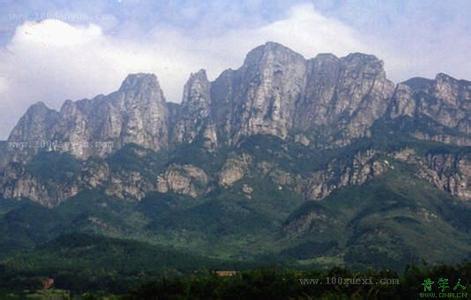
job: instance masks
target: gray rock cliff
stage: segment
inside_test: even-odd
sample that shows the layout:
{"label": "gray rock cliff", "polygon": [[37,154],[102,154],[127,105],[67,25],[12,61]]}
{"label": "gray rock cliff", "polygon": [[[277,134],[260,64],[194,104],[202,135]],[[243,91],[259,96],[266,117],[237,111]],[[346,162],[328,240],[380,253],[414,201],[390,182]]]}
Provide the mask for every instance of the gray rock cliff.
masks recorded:
{"label": "gray rock cliff", "polygon": [[[249,52],[240,68],[226,70],[211,83],[203,69],[192,74],[185,85],[181,104],[167,103],[156,76],[151,74],[133,74],[128,76],[116,92],[78,101],[67,100],[58,112],[40,102],[30,107],[12,131],[7,141],[0,144],[0,196],[7,198],[28,198],[51,208],[84,189],[100,189],[114,198],[139,200],[152,191],[179,194],[195,198],[203,196],[216,186],[228,191],[240,181],[258,172],[269,178],[281,188],[287,188],[309,200],[321,200],[340,187],[360,185],[392,169],[384,156],[418,168],[415,175],[463,200],[471,200],[469,147],[471,143],[471,82],[440,74],[434,79],[414,78],[396,85],[387,79],[382,61],[372,55],[354,53],[340,58],[330,54],[320,54],[310,60],[278,43],[269,42]],[[352,150],[350,158],[332,157],[322,167],[297,173],[276,165],[276,151],[267,151],[272,160],[238,151],[245,138],[268,135],[311,151],[336,151],[368,141],[370,146]],[[79,176],[64,182],[55,182],[30,173],[27,163],[41,151],[69,153],[81,162]],[[147,171],[136,169],[114,170],[106,160],[128,144],[134,144],[153,153],[167,152],[158,175],[149,177]],[[458,147],[460,155],[453,154],[455,150],[428,156],[406,148],[371,147],[387,134],[401,142],[405,136],[422,147],[437,146]],[[191,162],[195,148],[211,153],[211,159],[221,159],[221,165],[209,167],[212,162],[204,159],[201,165]],[[243,181],[243,191],[249,199],[255,194],[256,187]],[[183,152],[186,157],[172,157],[182,146],[197,146]],[[387,129],[378,130],[378,124],[388,124]],[[199,156],[195,153],[194,161],[198,162]]]}

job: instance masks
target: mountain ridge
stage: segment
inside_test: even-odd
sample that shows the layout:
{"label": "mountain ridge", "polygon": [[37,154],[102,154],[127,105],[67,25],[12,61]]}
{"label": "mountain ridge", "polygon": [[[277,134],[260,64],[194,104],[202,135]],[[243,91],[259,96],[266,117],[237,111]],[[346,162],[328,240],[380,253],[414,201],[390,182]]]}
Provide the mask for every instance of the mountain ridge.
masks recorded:
{"label": "mountain ridge", "polygon": [[[32,105],[18,123],[5,143],[0,168],[0,193],[7,198],[29,197],[49,206],[54,206],[83,189],[101,187],[119,198],[141,199],[147,193],[153,191],[184,193],[197,198],[218,186],[228,187],[242,179],[252,167],[262,163],[280,171],[272,180],[303,194],[306,199],[322,199],[340,187],[363,183],[387,171],[390,167],[385,161],[396,156],[420,169],[415,174],[463,200],[471,199],[470,183],[471,165],[468,154],[471,143],[471,82],[457,79],[441,73],[434,79],[413,78],[397,85],[387,79],[382,62],[373,55],[354,53],[339,58],[331,54],[321,54],[309,59],[278,43],[269,42],[250,51],[240,68],[226,70],[211,83],[204,69],[192,74],[185,85],[181,104],[167,103],[156,75],[141,73],[128,75],[117,92],[77,101],[66,100],[59,111],[51,110],[42,102]],[[241,146],[252,137],[273,136],[285,147],[296,149],[314,161],[328,153],[355,151],[347,160],[330,155],[322,169],[312,169],[306,174],[288,172],[276,163],[240,151]],[[81,166],[74,183],[46,182],[29,171],[35,156],[45,151],[71,154]],[[143,177],[146,168],[115,172],[109,160],[124,153],[142,159],[155,152],[165,156],[163,166],[149,172],[155,175],[149,178]],[[196,165],[187,157],[187,163],[173,163],[170,158],[193,148],[202,158],[217,157],[222,161],[209,171],[204,165]],[[462,147],[465,155],[457,156],[452,152],[430,159],[421,149]],[[139,146],[130,152],[124,148],[129,145]]]}
{"label": "mountain ridge", "polygon": [[[65,102],[59,111],[51,110],[43,102],[31,106],[11,133],[9,140],[0,144],[0,251],[12,263],[17,251],[30,251],[19,258],[48,264],[65,251],[88,268],[97,254],[105,264],[112,264],[105,254],[108,248],[117,250],[114,262],[129,249],[148,249],[140,252],[147,257],[166,249],[176,249],[178,255],[191,254],[203,264],[272,262],[293,266],[376,268],[385,267],[397,270],[424,260],[433,263],[453,263],[468,259],[471,247],[469,220],[471,206],[471,82],[440,74],[433,79],[413,78],[397,85],[387,79],[382,61],[371,55],[355,53],[340,58],[330,54],[320,54],[310,60],[279,44],[268,43],[251,50],[240,69],[223,71],[214,81],[209,81],[205,69],[191,74],[185,85],[181,104],[167,102],[155,74],[129,74],[117,91],[90,99]],[[65,247],[69,240],[82,240],[88,244],[99,246],[86,251],[87,259],[80,261],[81,247]],[[42,245],[57,245],[61,251],[46,256]],[[150,267],[160,269],[160,263]]]}
{"label": "mountain ridge", "polygon": [[[307,60],[301,55],[280,44],[269,42],[250,51],[241,67],[236,70],[226,70],[212,82],[208,80],[203,69],[197,73],[206,86],[197,91],[192,87],[188,87],[195,79],[192,73],[184,89],[191,89],[198,94],[184,94],[182,102],[175,106],[177,117],[168,112],[168,106],[155,74],[130,74],[123,82],[119,90],[107,96],[100,95],[90,100],[66,101],[59,112],[48,109],[45,116],[46,105],[38,103],[43,112],[30,108],[12,131],[8,139],[9,143],[29,143],[37,140],[62,142],[65,149],[52,149],[72,153],[80,159],[96,155],[103,157],[120,148],[127,143],[134,143],[156,150],[168,147],[173,143],[191,142],[204,129],[213,144],[217,144],[216,139],[230,139],[225,143],[236,144],[240,137],[258,134],[270,134],[283,138],[295,130],[305,131],[311,129],[322,131],[319,135],[325,135],[329,144],[342,146],[366,135],[373,122],[393,110],[392,116],[410,115],[414,100],[409,81],[395,85],[386,78],[382,62],[372,55],[355,52],[339,59],[331,54],[321,54]],[[119,117],[117,110],[121,111],[125,103],[118,104],[112,108],[99,104],[103,102],[117,102],[116,97],[120,93],[134,105],[142,105],[138,109],[151,111],[148,118],[133,110]],[[441,81],[457,82],[466,85],[464,89],[469,89],[470,83],[463,80],[457,80],[447,75],[438,74],[434,82]],[[91,124],[94,117],[86,116],[96,110],[111,120],[97,124]],[[457,93],[445,82],[440,95],[445,100]],[[156,97],[155,102],[139,103],[138,95],[129,94],[132,90],[136,93],[148,93],[147,97]],[[77,147],[74,143],[92,143],[98,141],[106,144],[95,148]],[[470,122],[468,118],[461,126],[461,131],[469,135]],[[183,124],[185,118],[192,118],[196,123],[210,122],[204,126],[193,124]],[[145,120],[146,126],[154,127],[147,134],[139,120]],[[455,143],[452,137],[447,140],[442,137],[441,142]],[[87,127],[96,131],[93,136],[86,132]],[[63,126],[57,125],[57,118],[63,119]],[[463,138],[462,145],[470,145],[468,139]],[[121,119],[130,119],[129,123],[117,122]],[[68,124],[77,128],[63,129]],[[34,154],[36,145],[29,145]],[[286,91],[271,93],[285,87]],[[339,128],[329,133],[331,127]],[[286,77],[277,79],[276,74]],[[96,107],[87,109],[88,104]],[[469,99],[469,93],[462,97]],[[174,136],[167,136],[170,130]],[[79,127],[85,122],[85,128]],[[193,116],[188,112],[193,110]]]}

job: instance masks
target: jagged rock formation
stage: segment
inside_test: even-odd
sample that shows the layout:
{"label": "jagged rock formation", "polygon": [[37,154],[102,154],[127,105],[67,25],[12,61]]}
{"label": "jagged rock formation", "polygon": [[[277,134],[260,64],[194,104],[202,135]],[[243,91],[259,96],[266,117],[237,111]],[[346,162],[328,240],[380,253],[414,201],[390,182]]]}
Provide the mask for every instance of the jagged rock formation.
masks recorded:
{"label": "jagged rock formation", "polygon": [[68,181],[60,182],[43,179],[35,176],[26,170],[24,166],[18,163],[12,163],[2,170],[0,174],[0,184],[2,197],[8,199],[29,199],[47,207],[53,207],[58,205],[64,200],[74,196],[79,192],[79,183],[75,181]]}
{"label": "jagged rock formation", "polygon": [[428,181],[440,189],[448,192],[453,195],[465,200],[471,200],[471,157],[469,154],[431,153],[422,158],[414,149],[407,148],[392,154],[393,157],[399,161],[406,162],[417,167],[417,176]]}
{"label": "jagged rock formation", "polygon": [[247,173],[250,165],[252,161],[252,156],[244,154],[234,158],[229,158],[225,163],[222,169],[218,175],[218,182],[220,186],[226,187],[230,187],[236,182],[242,179]]}
{"label": "jagged rock formation", "polygon": [[387,80],[382,62],[372,55],[356,53],[339,59],[332,55],[319,55],[315,58],[308,61],[308,69],[305,92],[297,106],[299,122],[296,124],[299,129],[304,131],[308,130],[321,131],[319,136],[324,138],[323,142],[336,143],[344,145],[349,143],[353,139],[369,135],[369,129],[374,122],[383,115],[387,108],[389,99],[393,93],[394,85],[391,81]]}
{"label": "jagged rock formation", "polygon": [[16,145],[35,152],[41,149],[70,153],[79,158],[85,159],[91,156],[105,156],[127,144],[133,143],[156,150],[168,147],[167,116],[164,96],[155,75],[135,74],[127,77],[118,91],[107,96],[100,95],[91,100],[84,100],[73,102],[69,100],[65,102],[59,112],[48,109],[43,103],[34,104],[26,113],[13,130],[8,140],[9,144]]}
{"label": "jagged rock formation", "polygon": [[209,116],[211,107],[210,84],[204,69],[191,75],[184,88],[184,93],[182,103],[176,117],[173,132],[172,142],[175,144],[186,143],[192,143],[198,140],[202,140],[204,146],[208,149],[213,149],[217,147],[217,137],[215,125]]}
{"label": "jagged rock formation", "polygon": [[248,54],[242,67],[236,71],[230,70],[224,72],[213,84],[211,94],[214,105],[213,116],[220,131],[219,134],[226,137],[229,143],[236,143],[241,136],[257,134],[269,134],[286,138],[291,127],[295,116],[295,104],[301,95],[304,85],[306,69],[306,61],[302,56],[281,45],[273,43],[268,43],[253,50]]}
{"label": "jagged rock formation", "polygon": [[[236,150],[246,138],[261,135],[274,136],[287,143],[294,143],[312,152],[328,150],[343,149],[365,140],[374,141],[377,124],[388,124],[385,130],[376,135],[392,134],[411,137],[415,142],[425,140],[459,147],[466,154],[471,143],[471,82],[440,74],[433,80],[414,78],[395,86],[386,76],[382,61],[371,55],[356,53],[340,58],[330,54],[320,54],[310,60],[279,44],[269,42],[250,51],[240,69],[224,71],[213,83],[209,81],[204,70],[192,74],[185,86],[181,104],[167,103],[155,74],[134,74],[127,77],[118,91],[106,96],[101,95],[90,100],[66,101],[59,112],[49,109],[41,102],[31,106],[15,127],[6,143],[0,145],[0,195],[6,198],[28,198],[48,206],[54,206],[84,189],[101,189],[115,198],[140,200],[151,191],[201,197],[217,186],[228,189],[244,178],[261,174],[281,188],[287,188],[309,200],[323,199],[335,190],[350,185],[360,185],[388,171],[392,167],[383,157],[389,157],[419,168],[415,175],[464,200],[471,199],[469,155],[411,153],[372,146],[354,150],[350,158],[332,157],[321,167],[298,173],[284,168],[269,160]],[[222,159],[221,164],[209,170],[205,164],[197,165],[185,156],[176,163],[170,159],[155,178],[138,169],[115,171],[105,159],[129,144],[135,144],[145,149],[172,153],[185,145],[194,145]],[[45,150],[69,153],[81,161],[79,176],[58,183],[29,172],[26,166],[37,153]],[[250,199],[256,187],[244,183],[243,193]],[[194,153],[182,152],[189,157]]]}
{"label": "jagged rock formation", "polygon": [[369,150],[356,153],[351,160],[344,160],[334,159],[328,163],[326,167],[320,170],[303,174],[293,174],[284,170],[278,166],[265,161],[260,162],[257,167],[262,174],[271,178],[273,182],[280,186],[289,188],[304,196],[305,200],[321,200],[326,197],[333,191],[339,188],[351,185],[360,185],[388,171],[391,167],[388,161],[381,160],[375,150]]}
{"label": "jagged rock formation", "polygon": [[43,103],[34,104],[26,113],[12,132],[8,140],[11,145],[68,152],[80,158],[86,158],[94,155],[103,157],[129,143],[134,143],[150,149],[157,150],[184,143],[192,143],[203,140],[208,149],[215,149],[220,141],[233,146],[243,137],[259,134],[269,134],[285,139],[293,135],[298,142],[326,147],[347,145],[355,139],[369,136],[371,125],[386,114],[393,119],[403,117],[420,118],[427,117],[446,129],[455,130],[457,134],[453,135],[444,131],[434,134],[417,130],[410,133],[419,138],[463,145],[467,145],[471,128],[469,112],[471,100],[471,83],[440,74],[433,80],[416,78],[397,85],[386,79],[382,61],[371,55],[356,53],[340,58],[330,54],[320,54],[315,58],[307,60],[295,52],[279,44],[269,42],[251,51],[247,56],[241,69],[224,71],[214,82],[209,82],[204,69],[191,75],[185,86],[181,105],[166,103],[156,77],[152,75],[140,74],[130,75],[118,91],[108,96],[99,96],[91,100],[67,101],[59,112],[48,109]]}
{"label": "jagged rock formation", "polygon": [[378,159],[375,151],[367,151],[364,153],[357,153],[351,162],[345,163],[342,164],[335,160],[329,164],[325,170],[314,172],[306,179],[300,189],[307,199],[318,200],[325,198],[327,196],[333,191],[339,188],[351,185],[360,185],[386,172],[389,168],[388,163]]}
{"label": "jagged rock formation", "polygon": [[470,113],[471,105],[471,81],[457,80],[445,74],[438,74],[434,80],[419,78],[414,78],[402,83],[398,84],[394,96],[391,101],[390,117],[394,119],[402,117],[407,117],[417,119],[424,119],[429,121],[427,128],[416,128],[413,132],[414,136],[421,139],[464,146],[471,146],[471,117]]}
{"label": "jagged rock formation", "polygon": [[370,55],[352,54],[340,59],[330,55],[320,55],[310,60],[279,44],[268,43],[251,51],[240,69],[224,71],[213,83],[209,82],[204,69],[192,75],[185,86],[182,105],[167,105],[155,75],[137,74],[129,76],[118,91],[107,96],[99,96],[91,100],[66,101],[59,112],[48,109],[42,102],[31,107],[12,132],[8,140],[11,145],[17,144],[32,150],[43,149],[68,152],[83,159],[93,156],[103,157],[129,143],[133,143],[155,150],[182,143],[192,143],[202,138],[207,148],[215,149],[219,140],[234,146],[242,137],[259,134],[269,134],[285,139],[294,131],[309,132],[302,143],[309,143],[309,137],[316,133],[313,138],[323,137],[322,142],[344,145],[356,138],[367,136],[372,123],[384,114],[394,89],[393,83],[386,79],[382,62]]}
{"label": "jagged rock formation", "polygon": [[172,192],[178,194],[186,195],[195,198],[204,194],[207,190],[208,182],[209,180],[207,174],[200,168],[190,165],[185,165],[181,166],[177,165],[172,165],[158,178],[157,185],[157,191],[163,193]]}
{"label": "jagged rock formation", "polygon": [[12,163],[0,173],[1,196],[8,199],[29,199],[48,207],[54,207],[83,190],[94,189],[103,190],[107,195],[120,199],[139,201],[149,192],[158,192],[165,193],[170,192],[195,198],[209,191],[209,176],[201,169],[191,165],[171,165],[156,178],[152,178],[141,172],[130,170],[114,170],[104,161],[87,161],[82,163],[79,170],[75,173],[66,174],[66,178],[46,178],[33,172],[23,165],[18,163]]}
{"label": "jagged rock formation", "polygon": [[236,143],[240,137],[258,134],[270,134],[285,139],[292,130],[311,131],[328,131],[324,133],[331,141],[336,141],[341,144],[347,144],[353,139],[367,135],[369,128],[373,122],[384,114],[394,90],[394,84],[386,79],[382,62],[373,56],[356,53],[340,59],[332,55],[319,55],[314,59],[306,60],[300,55],[281,45],[273,43],[268,43],[251,51],[240,69],[226,71],[213,83],[211,93],[214,105],[213,116],[220,131],[220,135],[228,137],[230,143]]}

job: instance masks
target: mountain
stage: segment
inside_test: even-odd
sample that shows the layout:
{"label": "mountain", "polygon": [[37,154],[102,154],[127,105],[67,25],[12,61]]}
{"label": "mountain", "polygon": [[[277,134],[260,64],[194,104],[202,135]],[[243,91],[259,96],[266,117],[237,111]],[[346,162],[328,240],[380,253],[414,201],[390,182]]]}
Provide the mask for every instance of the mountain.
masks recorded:
{"label": "mountain", "polygon": [[[180,251],[217,259],[240,261],[264,259],[301,264],[367,266],[399,268],[421,260],[450,263],[468,258],[471,248],[470,218],[471,204],[471,82],[440,74],[434,79],[415,78],[396,84],[387,79],[381,60],[371,55],[355,53],[339,58],[331,54],[320,54],[311,60],[277,43],[269,42],[250,51],[240,69],[227,70],[211,82],[203,69],[189,76],[180,105],[166,102],[156,76],[149,74],[130,74],[116,92],[74,102],[67,100],[58,112],[40,102],[30,107],[4,143],[0,144],[0,229],[4,234],[0,244],[6,253],[20,249],[33,249],[60,237],[75,232],[135,240],[156,246],[175,247]],[[437,238],[446,242],[436,245]],[[41,223],[33,216],[41,216]]]}
{"label": "mountain", "polygon": [[50,151],[67,152],[79,158],[85,158],[95,155],[103,157],[126,144],[133,143],[157,150],[168,145],[167,116],[165,100],[155,75],[143,74],[135,74],[127,77],[118,91],[106,96],[100,95],[91,100],[87,99],[75,102],[66,101],[58,112],[49,109],[41,102],[32,106],[21,119],[8,138],[8,142],[24,144],[31,149],[45,149]]}
{"label": "mountain", "polygon": [[414,78],[398,85],[391,104],[390,115],[391,119],[405,118],[409,118],[422,125],[421,127],[417,126],[412,130],[411,134],[418,139],[427,140],[463,146],[471,146],[470,136],[471,132],[471,117],[469,112],[471,107],[471,81],[457,80],[443,73],[436,75],[435,81],[422,78]]}

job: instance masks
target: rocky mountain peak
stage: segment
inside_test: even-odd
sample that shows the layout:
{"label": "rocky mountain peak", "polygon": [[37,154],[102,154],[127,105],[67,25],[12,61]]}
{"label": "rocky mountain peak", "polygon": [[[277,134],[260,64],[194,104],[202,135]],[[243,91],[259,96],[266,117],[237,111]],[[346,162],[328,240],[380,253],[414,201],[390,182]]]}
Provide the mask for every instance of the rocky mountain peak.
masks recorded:
{"label": "rocky mountain peak", "polygon": [[191,74],[189,79],[185,85],[184,89],[184,93],[182,101],[182,105],[189,103],[194,103],[204,102],[201,104],[209,104],[209,95],[210,83],[207,77],[206,70],[202,69],[197,72]]}
{"label": "rocky mountain peak", "polygon": [[[372,55],[360,53],[352,53],[342,58],[342,61],[347,71],[351,71],[351,76],[356,76],[361,75],[367,78],[373,77],[386,78],[386,74],[384,69],[384,65],[383,61]],[[358,78],[357,76],[353,78]]]}
{"label": "rocky mountain peak", "polygon": [[[205,69],[191,74],[184,88],[181,105],[167,105],[156,75],[143,73],[129,74],[118,91],[106,96],[100,95],[91,100],[67,101],[59,112],[51,111],[41,103],[30,108],[11,135],[11,139],[26,140],[35,138],[56,140],[67,145],[63,150],[82,158],[97,154],[102,157],[130,142],[155,150],[184,143],[191,143],[207,139],[212,147],[217,144],[236,145],[243,137],[261,134],[275,136],[285,139],[301,132],[304,143],[324,147],[340,147],[352,143],[355,139],[369,137],[372,124],[390,112],[389,116],[395,118],[402,116],[426,116],[445,126],[456,129],[463,134],[469,133],[471,126],[469,115],[471,88],[469,82],[457,80],[445,74],[438,74],[435,80],[415,78],[396,86],[386,78],[383,62],[374,55],[355,53],[339,58],[332,54],[325,53],[308,60],[298,53],[278,43],[268,42],[248,52],[242,67],[234,70],[226,70],[213,82],[209,82]],[[101,145],[98,150],[85,148],[97,142]]]}
{"label": "rocky mountain peak", "polygon": [[338,61],[339,59],[338,57],[331,53],[319,53],[319,54],[314,57],[315,58],[310,59],[310,61],[323,62],[334,61]]}
{"label": "rocky mountain peak", "polygon": [[[131,143],[154,151],[188,149],[206,150],[217,155],[227,151],[241,150],[260,137],[263,143],[255,147],[272,147],[272,141],[260,135],[276,136],[273,140],[284,145],[301,144],[307,158],[313,153],[321,155],[330,149],[349,151],[365,141],[374,145],[378,135],[386,132],[382,125],[387,126],[388,133],[400,135],[407,134],[412,138],[457,145],[471,145],[471,83],[441,73],[434,79],[414,78],[396,86],[386,78],[383,62],[373,55],[355,53],[339,58],[332,54],[320,54],[308,61],[301,55],[277,43],[269,42],[250,51],[241,67],[234,70],[226,70],[213,82],[209,82],[205,69],[191,74],[184,88],[181,104],[166,103],[156,75],[142,73],[128,75],[117,92],[77,101],[66,101],[59,112],[50,109],[43,103],[34,104],[26,113],[12,132],[9,142],[25,142],[36,147],[16,161],[26,162],[35,155],[42,144],[35,141],[44,142],[48,151],[66,152],[86,162],[91,155],[106,158]],[[377,162],[375,157],[359,155],[351,166],[344,166],[342,160],[330,162],[325,170],[313,170],[313,177],[307,181],[315,198],[326,195],[338,187],[361,183],[385,171],[387,163]],[[174,166],[160,177],[159,191],[178,191],[198,195],[207,189],[199,190],[192,180],[206,184],[209,179],[219,177],[221,186],[242,178],[259,158],[248,158],[242,153],[240,159],[230,160],[218,175],[188,166]],[[467,185],[471,167],[467,159],[455,159],[449,166],[461,164],[462,177],[451,178],[446,176],[435,182],[469,199]],[[142,191],[136,189],[144,179],[137,169],[129,177],[129,190],[138,191],[139,197],[155,187],[156,182],[147,182]],[[36,194],[40,183],[29,181],[26,189],[21,181],[17,185],[18,193],[9,195]],[[292,176],[280,175],[280,182],[297,182],[299,173]],[[125,179],[115,179],[113,185],[119,191]],[[280,152],[276,156],[283,160],[286,155]],[[7,182],[4,187],[12,186]]]}
{"label": "rocky mountain peak", "polygon": [[471,83],[464,80],[458,80],[444,73],[438,73],[434,80],[418,77],[410,79],[399,85],[391,102],[391,117],[396,118],[402,116],[408,116],[428,120],[428,125],[426,129],[418,130],[414,133],[414,137],[421,139],[450,144],[455,144],[465,146],[471,145],[471,138],[468,137],[471,133],[471,117],[469,113],[471,106]]}
{"label": "rocky mountain peak", "polygon": [[212,100],[215,105],[214,109],[220,135],[228,137],[229,143],[236,143],[241,137],[256,134],[268,134],[286,138],[293,121],[295,103],[302,93],[306,68],[306,61],[303,56],[277,43],[269,42],[249,52],[241,68],[237,70],[226,72],[213,83],[212,90]]}
{"label": "rocky mountain peak", "polygon": [[25,142],[23,156],[37,153],[41,149],[72,153],[77,158],[85,159],[91,156],[106,156],[126,144],[133,143],[156,150],[168,146],[167,123],[167,110],[164,97],[156,76],[152,74],[140,74],[130,74],[124,81],[118,91],[106,96],[100,95],[92,99],[85,99],[77,101],[66,100],[59,112],[49,109],[42,103],[38,103],[30,108],[12,132],[8,142]]}
{"label": "rocky mountain peak", "polygon": [[302,130],[308,130],[317,134],[313,138],[320,139],[336,145],[344,145],[350,143],[353,139],[368,136],[370,128],[374,121],[381,117],[387,109],[388,102],[394,90],[394,85],[391,81],[387,80],[382,61],[371,55],[359,53],[355,53],[339,58],[331,54],[321,54],[313,59],[308,60],[305,86],[303,96],[297,103],[297,118],[296,127]]}
{"label": "rocky mountain peak", "polygon": [[50,127],[56,122],[58,118],[58,114],[56,111],[49,108],[47,106],[44,102],[38,102],[31,106],[30,106],[26,112],[12,131],[9,136],[8,141],[13,142],[23,142],[43,140],[48,138],[48,132]]}
{"label": "rocky mountain peak", "polygon": [[119,90],[123,92],[133,90],[159,89],[161,88],[158,82],[157,76],[155,74],[139,73],[131,74],[126,77],[121,86]]}
{"label": "rocky mountain peak", "polygon": [[141,110],[147,110],[147,114],[162,115],[166,100],[162,91],[156,75],[152,74],[139,73],[128,75],[122,84],[119,90],[115,95],[117,97],[114,101],[116,105],[120,106],[122,110],[126,110],[131,111],[136,109]]}
{"label": "rocky mountain peak", "polygon": [[264,44],[259,46],[258,46],[250,51],[248,53],[246,57],[251,57],[256,56],[261,57],[259,56],[268,53],[276,53],[276,52],[280,53],[284,52],[285,53],[290,53],[295,55],[299,55],[299,54],[287,47],[279,43],[269,41]]}
{"label": "rocky mountain peak", "polygon": [[457,96],[461,91],[460,81],[448,75],[443,73],[436,74],[434,85],[434,91],[437,97],[441,99],[451,105],[457,105],[460,97]]}
{"label": "rocky mountain peak", "polygon": [[345,62],[346,61],[360,63],[369,63],[378,64],[382,69],[383,65],[383,64],[382,60],[378,59],[375,55],[362,53],[358,52],[353,52],[355,53],[351,53],[344,57]]}
{"label": "rocky mountain peak", "polygon": [[26,112],[26,114],[43,113],[47,112],[51,110],[44,102],[40,101],[37,102],[29,107]]}
{"label": "rocky mountain peak", "polygon": [[191,73],[188,82],[201,81],[209,81],[207,77],[207,73],[205,69],[200,69],[200,70],[194,73]]}
{"label": "rocky mountain peak", "polygon": [[304,57],[300,54],[280,44],[273,42],[268,42],[263,45],[257,47],[249,52],[246,57],[244,62],[243,67],[247,68],[256,67],[262,67],[273,64],[285,64],[290,63],[296,61],[305,61]]}
{"label": "rocky mountain peak", "polygon": [[[189,143],[193,142],[197,137],[201,137],[205,135],[205,131],[214,129],[210,129],[212,123],[210,119],[209,120],[211,99],[210,92],[211,84],[207,78],[206,71],[202,69],[195,73],[191,74],[189,79],[185,85],[181,107],[178,113],[173,132],[173,138],[176,143],[180,143],[184,142]],[[209,135],[215,138],[215,132],[213,132]]]}
{"label": "rocky mountain peak", "polygon": [[459,80],[447,74],[443,73],[437,73],[435,77],[435,81],[440,82],[450,82],[457,83]]}
{"label": "rocky mountain peak", "polygon": [[400,84],[402,84],[406,85],[412,89],[417,90],[428,90],[433,84],[433,80],[427,78],[419,77],[413,77]]}

